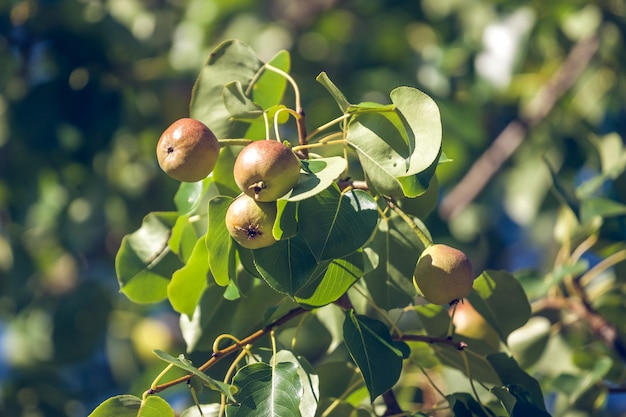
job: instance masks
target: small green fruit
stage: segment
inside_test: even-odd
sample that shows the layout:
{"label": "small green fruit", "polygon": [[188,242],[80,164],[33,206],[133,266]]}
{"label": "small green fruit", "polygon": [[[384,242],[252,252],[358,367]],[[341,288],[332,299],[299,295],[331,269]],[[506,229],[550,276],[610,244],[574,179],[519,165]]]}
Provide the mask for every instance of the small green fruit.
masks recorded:
{"label": "small green fruit", "polygon": [[417,291],[430,303],[441,305],[448,304],[466,297],[471,291],[474,278],[473,269],[471,263],[465,254],[459,250],[443,244],[435,244],[426,248],[421,254],[414,271],[413,281]]}
{"label": "small green fruit", "polygon": [[252,197],[257,201],[262,202],[274,201],[281,197],[291,190],[297,183],[300,171],[300,162],[298,158],[288,147],[281,143],[273,140],[263,140],[253,142],[245,147],[238,156],[234,164],[233,171],[235,181],[242,192]]}
{"label": "small green fruit", "polygon": [[229,206],[226,213],[225,220],[226,226],[231,236],[242,246],[249,249],[257,249],[273,245],[276,241],[272,234],[273,225],[278,211],[274,202],[258,202],[246,194],[242,194],[234,200]]}
{"label": "small green fruit", "polygon": [[158,142],[156,151],[158,162],[163,171],[176,180],[187,182],[194,182],[204,179],[213,171],[219,155],[220,144],[210,129],[200,121],[189,118],[183,118],[176,121],[163,132]]}

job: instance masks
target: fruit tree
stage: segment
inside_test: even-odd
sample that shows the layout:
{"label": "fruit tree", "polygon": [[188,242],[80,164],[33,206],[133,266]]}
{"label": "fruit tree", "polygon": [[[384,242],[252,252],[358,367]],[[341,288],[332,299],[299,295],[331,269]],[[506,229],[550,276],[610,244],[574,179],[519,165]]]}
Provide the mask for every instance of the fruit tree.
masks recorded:
{"label": "fruit tree", "polygon": [[[566,305],[581,316],[598,318],[587,299],[587,287],[601,273],[623,258],[624,248],[607,249],[606,262],[592,271],[579,262],[581,254],[593,244],[599,227],[584,222],[618,207],[599,200],[580,218],[577,203],[567,200],[566,186],[555,187],[565,203],[561,226],[564,264],[547,279],[516,275],[502,270],[475,270],[470,259],[451,242],[434,242],[424,221],[437,198],[437,167],[450,161],[442,151],[442,124],[437,103],[422,91],[405,85],[391,90],[388,102],[351,102],[323,71],[316,81],[337,102],[336,117],[317,127],[308,126],[306,116],[317,109],[302,109],[299,84],[290,74],[290,56],[285,50],[263,63],[244,42],[229,39],[215,48],[201,69],[193,90],[188,118],[174,122],[155,144],[159,165],[181,185],[173,197],[177,211],[148,213],[138,229],[123,239],[115,262],[121,292],[135,304],[167,302],[180,316],[180,326],[187,352],[154,352],[164,363],[141,397],[122,393],[105,400],[90,416],[174,416],[174,409],[164,395],[171,389],[188,386],[190,405],[181,416],[482,416],[550,416],[544,380],[530,370],[550,343],[555,332],[550,321],[554,310]],[[625,370],[608,356],[604,363],[588,363],[588,375],[562,373],[551,401],[599,401],[606,393],[605,380],[619,382]],[[608,322],[591,321],[591,332],[615,330]],[[624,349],[616,336],[611,343]]]}

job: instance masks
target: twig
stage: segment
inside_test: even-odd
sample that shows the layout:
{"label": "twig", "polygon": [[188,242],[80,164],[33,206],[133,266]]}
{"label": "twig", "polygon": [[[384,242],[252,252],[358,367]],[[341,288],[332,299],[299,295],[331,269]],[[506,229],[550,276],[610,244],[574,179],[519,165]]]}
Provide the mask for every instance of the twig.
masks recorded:
{"label": "twig", "polygon": [[511,156],[523,141],[529,130],[540,122],[550,113],[556,102],[575,82],[597,52],[599,45],[598,36],[594,35],[577,43],[570,52],[558,70],[542,88],[537,93],[527,106],[521,109],[518,119],[509,123],[488,148],[471,167],[467,173],[442,201],[439,208],[439,214],[442,219],[448,220],[454,217],[464,209],[470,202],[474,200],[500,168]]}
{"label": "twig", "polygon": [[389,416],[402,415],[403,411],[398,403],[394,393],[391,389],[382,394],[383,400],[386,406],[386,410],[382,417]]}
{"label": "twig", "polygon": [[[284,315],[273,322],[260,329],[238,342],[228,346],[225,348],[214,352],[211,356],[203,365],[198,368],[201,371],[205,371],[222,359],[245,347],[247,345],[252,344],[259,339],[285,323],[298,316],[309,311],[311,311],[304,308],[300,307],[291,310]],[[192,378],[194,374],[189,374],[174,380],[153,387],[143,395],[155,394],[173,386],[186,382]]]}

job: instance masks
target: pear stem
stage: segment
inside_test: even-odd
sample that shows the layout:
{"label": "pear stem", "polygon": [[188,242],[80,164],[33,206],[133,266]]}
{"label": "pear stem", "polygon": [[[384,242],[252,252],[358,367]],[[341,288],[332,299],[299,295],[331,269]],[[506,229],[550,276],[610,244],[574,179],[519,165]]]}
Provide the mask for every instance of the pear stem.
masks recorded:
{"label": "pear stem", "polygon": [[219,143],[221,147],[228,146],[245,146],[253,142],[253,140],[242,138],[229,138],[225,139],[219,139],[218,142]]}

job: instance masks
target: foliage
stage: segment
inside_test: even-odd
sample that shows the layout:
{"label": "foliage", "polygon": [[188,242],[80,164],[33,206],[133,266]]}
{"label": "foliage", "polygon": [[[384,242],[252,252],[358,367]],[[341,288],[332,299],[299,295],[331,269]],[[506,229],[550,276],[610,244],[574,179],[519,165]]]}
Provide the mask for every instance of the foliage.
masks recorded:
{"label": "foliage", "polygon": [[[527,358],[529,349],[540,353],[523,363],[528,369],[548,347],[549,337],[542,339],[542,346],[509,344],[512,333],[523,334],[532,314],[527,291],[517,278],[506,271],[487,270],[478,276],[468,299],[499,336],[501,347],[467,343],[455,333],[446,307],[427,304],[410,284],[415,261],[422,249],[433,243],[425,226],[410,210],[424,211],[418,200],[428,190],[439,164],[447,160],[441,151],[441,125],[437,104],[423,92],[409,87],[397,87],[390,92],[390,104],[367,102],[352,104],[324,72],[317,79],[334,98],[342,114],[306,134],[298,84],[288,73],[290,61],[283,50],[265,64],[241,41],[228,40],[217,46],[201,71],[191,97],[191,115],[214,127],[228,164],[234,161],[229,147],[256,140],[281,140],[281,132],[290,132],[283,111],[295,120],[298,141],[290,146],[302,159],[301,181],[275,204],[280,208],[272,233],[278,242],[266,248],[251,250],[240,247],[225,230],[224,212],[239,190],[232,186],[232,169],[217,170],[201,182],[202,193],[183,183],[176,196],[188,202],[180,211],[147,215],[140,229],[124,238],[117,256],[116,267],[122,292],[135,302],[155,302],[167,299],[179,313],[188,353],[213,349],[207,362],[197,368],[158,353],[169,364],[143,395],[142,403],[168,388],[199,377],[203,386],[222,394],[218,415],[341,415],[347,411],[374,414],[379,404],[395,415],[408,406],[397,402],[392,389],[411,368],[418,368],[454,415],[549,415],[540,383],[518,364],[516,357]],[[311,320],[307,316],[336,314],[338,307],[344,315],[321,323],[332,338],[316,345],[316,357],[298,359],[302,352],[282,336],[294,332],[287,324],[300,315],[297,332],[303,331]],[[340,386],[341,397],[327,396],[315,366],[352,362],[361,377]],[[465,389],[450,384],[446,395],[429,374],[436,371],[419,356],[427,343],[441,367],[456,370],[456,379],[468,381]],[[204,376],[219,360],[239,351],[220,385]],[[267,286],[278,296],[254,300],[257,316],[245,317],[236,313],[251,302],[252,291]],[[555,297],[548,292],[556,288],[553,283],[540,294],[530,293],[536,303],[571,302],[567,292]],[[255,96],[257,91],[284,91],[286,79],[294,90],[295,104],[291,109],[280,94]],[[95,411],[111,415],[132,411],[136,401],[120,407],[121,401],[113,406],[106,402]],[[179,366],[191,373],[168,382],[161,382],[170,367]],[[585,291],[577,278],[564,274],[563,282],[579,296]],[[429,413],[445,404],[441,402],[406,410],[410,413]],[[389,247],[415,247],[398,258],[389,256]],[[570,211],[578,213],[581,223],[598,216],[583,217],[570,196]],[[419,202],[405,210],[396,202],[408,198]],[[365,279],[383,261],[386,273]],[[387,295],[383,307],[375,303],[381,286]],[[312,152],[332,148],[338,154],[322,157]],[[230,320],[223,335],[214,331],[225,319]],[[348,154],[356,153],[357,171],[348,163]],[[191,388],[197,409],[206,407]],[[606,215],[616,203],[610,203],[597,210]],[[404,233],[393,233],[391,226],[408,226]],[[271,357],[267,357],[264,337],[269,336]],[[594,383],[584,395],[599,395]],[[229,346],[220,349],[219,340],[230,340]],[[266,77],[267,72],[279,74],[284,78]],[[230,96],[235,83],[237,100]],[[607,378],[607,367],[597,377]],[[567,388],[556,380],[555,387]]]}
{"label": "foliage", "polygon": [[[224,332],[246,336],[289,311],[294,304],[279,304],[285,297],[241,270],[236,284],[250,303],[231,303],[236,290],[206,279],[210,247],[187,237],[207,228],[187,213],[213,196],[239,192],[226,175],[217,175],[225,181],[180,185],[160,173],[153,154],[156,137],[174,119],[188,115],[189,95],[199,68],[218,40],[236,36],[252,46],[264,62],[275,57],[278,68],[290,56],[290,74],[298,80],[308,125],[317,127],[337,116],[337,96],[313,81],[323,69],[354,103],[391,103],[388,93],[400,85],[415,86],[432,97],[442,115],[443,150],[454,162],[439,165],[427,191],[415,199],[398,198],[397,205],[427,227],[435,241],[455,244],[469,255],[486,283],[513,274],[533,307],[528,323],[508,335],[506,352],[540,384],[552,416],[617,416],[623,414],[622,341],[624,177],[623,172],[624,98],[624,9],[618,1],[520,2],[470,1],[311,1],[187,0],[174,2],[122,1],[0,1],[0,348],[1,415],[85,416],[107,397],[128,392],[139,407],[142,394],[167,363],[152,352],[156,348],[175,354],[185,351],[196,366],[206,361],[215,339]],[[381,219],[364,249],[366,264],[353,270],[362,275],[349,291],[363,290],[375,302],[353,295],[356,311],[375,318],[390,316],[400,332],[421,326],[432,336],[450,323],[439,307],[423,306],[414,319],[399,311],[415,300],[406,279],[424,245],[407,223],[396,215]],[[277,344],[309,359],[320,380],[320,411],[332,406],[336,413],[350,414],[356,404],[368,404],[367,388],[342,340],[343,312],[334,303],[279,325]],[[179,258],[176,272],[156,270],[170,281],[145,293],[147,299],[179,294],[175,302],[133,304],[117,290],[114,258],[123,236],[139,229],[142,216],[153,209],[156,221],[192,223],[193,227],[177,227],[169,259]],[[413,353],[392,392],[406,409],[427,409],[439,396],[420,369],[424,368],[458,413],[479,409],[467,380],[452,369],[461,368],[456,350],[440,346],[408,341]],[[481,190],[460,180],[505,126],[522,127],[523,141],[493,176],[481,174],[486,186],[452,217],[445,212],[452,189]],[[487,397],[477,385],[480,398],[497,398],[508,413],[537,414],[523,389],[494,389]],[[194,401],[185,383],[150,397],[149,404],[171,405],[177,413]],[[219,393],[192,379],[206,415],[218,414]],[[589,39],[597,41],[581,71],[572,76],[570,51]],[[308,162],[310,168],[332,183],[344,168],[329,150],[326,160],[336,171]],[[480,310],[498,329],[509,316],[488,303]],[[274,91],[292,103],[292,90],[282,76],[265,71],[281,88]],[[225,148],[215,172],[227,173],[237,148]],[[211,366],[206,375],[216,382],[224,379],[230,360]],[[489,368],[506,364],[495,360],[471,370],[500,384]],[[225,86],[229,112],[243,89],[235,83]],[[295,141],[297,133],[281,111],[282,137]],[[255,101],[246,101],[241,116],[257,117]],[[479,341],[463,337],[472,350],[491,355]],[[321,361],[328,347],[347,361]],[[558,74],[568,76],[564,95],[551,95],[560,85]],[[349,152],[350,174],[357,173],[359,156]],[[255,355],[262,355],[269,338],[254,342]],[[254,99],[263,104],[276,99],[270,90]],[[304,300],[320,305],[326,295],[319,293]],[[175,366],[168,374],[173,379],[189,371]],[[373,405],[382,415],[384,396]],[[328,266],[356,265],[354,259]],[[225,257],[216,269],[233,265]],[[201,415],[192,406],[183,415]],[[311,186],[304,200],[318,192]],[[478,296],[488,298],[488,284]],[[285,224],[278,232],[293,233]]]}

